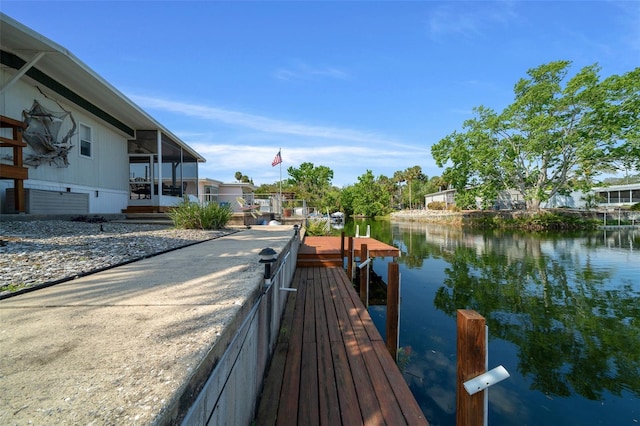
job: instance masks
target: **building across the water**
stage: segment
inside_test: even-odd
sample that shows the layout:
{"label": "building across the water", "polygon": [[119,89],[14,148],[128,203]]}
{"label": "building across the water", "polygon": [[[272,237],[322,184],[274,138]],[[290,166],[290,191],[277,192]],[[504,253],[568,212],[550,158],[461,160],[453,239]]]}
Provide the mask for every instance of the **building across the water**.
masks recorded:
{"label": "building across the water", "polygon": [[640,203],[640,183],[634,183],[636,184],[618,185],[613,185],[611,186],[594,188],[593,192],[598,198],[598,205],[605,207],[618,207]]}
{"label": "building across the water", "polygon": [[[594,187],[590,193],[596,196],[596,204],[602,208],[607,208],[629,206],[640,202],[640,183],[634,183],[634,184]],[[547,208],[556,208],[560,207],[579,208],[586,208],[585,194],[579,191],[575,191],[568,195],[556,195],[546,202],[542,203],[540,207]],[[493,208],[499,210],[524,208],[525,203],[520,193],[514,190],[500,192],[493,204]],[[425,206],[432,202],[442,202],[447,206],[451,206],[455,205],[455,188],[425,195]],[[478,200],[478,206],[482,205],[481,200]]]}

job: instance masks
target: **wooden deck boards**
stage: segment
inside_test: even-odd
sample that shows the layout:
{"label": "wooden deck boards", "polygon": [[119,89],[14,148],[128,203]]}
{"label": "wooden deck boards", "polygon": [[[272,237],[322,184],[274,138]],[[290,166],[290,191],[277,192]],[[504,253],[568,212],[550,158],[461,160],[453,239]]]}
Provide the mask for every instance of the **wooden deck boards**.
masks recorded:
{"label": "wooden deck boards", "polygon": [[[344,257],[346,257],[348,248],[348,238],[344,239],[344,253],[341,253],[341,237],[337,236],[322,236],[318,237],[310,236],[306,236],[298,252],[298,267],[335,266],[343,266]],[[353,238],[354,254],[356,258],[360,258],[360,252],[362,244],[367,244],[367,248],[371,257],[398,257],[400,253],[399,249],[371,238],[362,238]]]}
{"label": "wooden deck boards", "polygon": [[[306,236],[303,243],[300,248],[298,253],[299,255],[312,254],[319,255],[331,253],[340,253],[341,241],[341,236]],[[398,257],[400,253],[399,249],[372,238],[362,237],[358,238],[353,238],[355,256],[360,257],[360,248],[362,244],[367,244],[369,252],[372,257]],[[347,250],[347,240],[345,237],[345,250]]]}
{"label": "wooden deck boards", "polygon": [[384,425],[427,425],[426,420],[367,312],[341,267],[309,267],[297,269],[292,286],[298,289],[297,293],[291,293],[283,322],[283,330],[266,381],[256,421],[257,425]]}

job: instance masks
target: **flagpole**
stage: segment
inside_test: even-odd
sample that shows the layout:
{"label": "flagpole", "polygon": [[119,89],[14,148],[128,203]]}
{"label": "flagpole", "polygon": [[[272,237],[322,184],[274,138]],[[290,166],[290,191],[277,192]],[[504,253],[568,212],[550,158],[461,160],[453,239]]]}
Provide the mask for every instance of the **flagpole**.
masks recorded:
{"label": "flagpole", "polygon": [[[280,161],[279,166],[280,177],[279,182],[279,192],[280,208],[280,212],[281,216],[283,214],[282,205],[282,161]],[[279,148],[279,153],[281,158],[281,148]]]}

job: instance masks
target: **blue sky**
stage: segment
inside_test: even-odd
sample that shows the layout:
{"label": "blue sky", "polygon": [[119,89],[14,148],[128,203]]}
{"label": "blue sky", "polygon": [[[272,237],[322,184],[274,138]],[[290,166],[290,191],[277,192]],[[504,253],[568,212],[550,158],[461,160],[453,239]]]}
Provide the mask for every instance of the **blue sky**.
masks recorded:
{"label": "blue sky", "polygon": [[280,169],[270,165],[279,148],[283,152],[282,177],[287,178],[286,168],[308,162],[334,170],[333,184],[340,187],[357,182],[357,177],[370,170],[377,176],[419,165],[427,176],[440,175],[429,148],[472,117],[472,108],[481,105],[501,110],[513,101],[513,86],[531,68],[555,60],[572,60],[572,72],[598,62],[602,77],[621,74],[640,66],[640,1],[502,1],[448,1],[377,2],[357,1],[222,2],[214,1],[1,1],[1,11],[64,47],[208,159],[200,168],[200,176],[230,182],[237,170],[252,178],[256,185],[278,182]]}

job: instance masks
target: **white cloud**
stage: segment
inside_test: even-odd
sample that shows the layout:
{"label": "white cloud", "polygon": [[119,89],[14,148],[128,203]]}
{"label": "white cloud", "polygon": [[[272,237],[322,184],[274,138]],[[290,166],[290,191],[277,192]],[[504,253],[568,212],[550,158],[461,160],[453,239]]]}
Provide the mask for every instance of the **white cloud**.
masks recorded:
{"label": "white cloud", "polygon": [[430,14],[427,21],[427,28],[430,35],[434,38],[451,35],[458,35],[468,38],[480,36],[487,30],[497,24],[503,25],[514,21],[517,17],[514,2],[506,1],[500,2],[486,2],[470,3],[466,2],[456,3],[446,3],[442,6],[435,8]]}
{"label": "white cloud", "polygon": [[313,67],[304,63],[297,63],[289,67],[279,68],[273,73],[275,78],[286,81],[295,80],[314,80],[318,78],[326,78],[342,80],[349,78],[349,75],[344,71],[335,67]]}
{"label": "white cloud", "polygon": [[[288,178],[286,171],[289,166],[297,167],[304,162],[327,166],[334,171],[334,184],[340,186],[357,182],[357,177],[371,169],[376,176],[382,174],[390,176],[396,171],[418,164],[422,165],[424,172],[428,172],[430,167],[435,167],[428,148],[408,146],[403,149],[396,147],[334,145],[320,144],[312,149],[296,145],[282,147],[282,162],[283,178]],[[248,144],[244,145],[200,143],[187,141],[193,148],[207,159],[207,163],[200,166],[201,176],[229,181],[237,170],[252,178],[256,184],[276,182],[279,178],[279,167],[272,167],[271,162],[278,151],[278,147],[268,147]]]}
{"label": "white cloud", "polygon": [[139,95],[129,95],[132,100],[144,108],[161,110],[210,121],[218,122],[247,129],[251,129],[267,133],[280,134],[364,143],[394,143],[394,141],[371,132],[366,132],[345,128],[316,126],[275,119],[263,116],[213,107]]}
{"label": "white cloud", "polygon": [[171,131],[208,160],[200,166],[200,176],[225,181],[233,181],[235,172],[239,171],[253,179],[257,185],[276,182],[279,178],[280,168],[270,165],[279,148],[283,150],[282,178],[287,179],[286,169],[291,166],[297,167],[304,162],[327,166],[334,171],[334,185],[343,186],[357,182],[357,177],[371,169],[376,176],[382,174],[390,176],[396,171],[418,164],[427,172],[425,162],[430,162],[429,167],[434,166],[427,144],[415,145],[371,132],[346,128],[326,126],[316,126],[275,119],[269,117],[202,105],[145,96],[131,95],[131,99],[147,110],[157,110],[170,113],[185,131],[181,131],[173,125]]}

